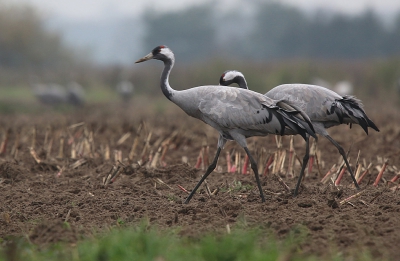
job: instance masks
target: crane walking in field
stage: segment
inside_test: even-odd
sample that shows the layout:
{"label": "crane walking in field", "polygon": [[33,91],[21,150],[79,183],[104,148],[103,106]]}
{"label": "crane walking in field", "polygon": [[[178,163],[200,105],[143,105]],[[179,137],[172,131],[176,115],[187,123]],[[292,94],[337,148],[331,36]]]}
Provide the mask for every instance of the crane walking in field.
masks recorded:
{"label": "crane walking in field", "polygon": [[[361,101],[352,96],[346,95],[342,96],[326,88],[320,86],[303,84],[284,84],[275,87],[264,95],[270,98],[277,100],[284,100],[290,102],[305,112],[311,120],[316,133],[325,137],[337,148],[343,159],[350,174],[355,186],[359,189],[358,184],[350,167],[344,150],[328,133],[326,129],[337,125],[344,124],[359,124],[368,135],[368,127],[372,128],[377,131],[380,131],[377,127],[368,117],[364,111]],[[247,83],[243,74],[233,70],[224,72],[220,78],[220,85],[227,86],[233,83],[237,83],[241,89],[248,89]],[[306,153],[303,159],[303,164],[297,184],[295,189],[294,196],[298,195],[298,190],[304,174],[305,168],[309,158],[309,136],[306,139]]]}
{"label": "crane walking in field", "polygon": [[153,59],[161,60],[164,64],[164,68],[161,75],[161,89],[164,95],[189,115],[202,121],[216,129],[219,133],[218,146],[216,154],[212,162],[201,179],[184,202],[188,204],[198,188],[211,172],[215,169],[219,155],[227,140],[235,140],[246,152],[250,160],[252,169],[253,169],[262,201],[266,202],[259,178],[257,164],[247,148],[246,138],[253,136],[265,136],[269,134],[284,135],[289,135],[300,134],[305,140],[308,135],[316,136],[311,123],[307,115],[296,107],[285,101],[275,101],[261,94],[248,90],[228,87],[214,86],[201,86],[179,91],[172,89],[169,83],[169,76],[175,61],[174,53],[166,46],[158,46],[152,50],[149,54],[135,62],[138,63]]}

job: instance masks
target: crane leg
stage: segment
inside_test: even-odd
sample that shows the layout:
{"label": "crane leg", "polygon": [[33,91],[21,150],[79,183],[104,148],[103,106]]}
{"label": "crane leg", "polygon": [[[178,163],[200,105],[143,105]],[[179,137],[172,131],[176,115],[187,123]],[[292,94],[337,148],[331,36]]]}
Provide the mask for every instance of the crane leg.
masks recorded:
{"label": "crane leg", "polygon": [[195,187],[191,192],[187,198],[184,202],[184,204],[188,204],[195,193],[200,186],[207,177],[216,167],[219,156],[221,151],[221,147],[218,147],[216,154],[213,161],[208,167],[205,174],[202,177]]}
{"label": "crane leg", "polygon": [[262,202],[265,202],[265,199],[263,191],[261,185],[258,172],[258,168],[256,162],[250,153],[247,147],[244,147],[244,149],[247,154],[250,160],[252,170],[253,169],[255,176],[258,188],[259,188],[260,196],[262,200]]}
{"label": "crane leg", "polygon": [[344,160],[348,170],[349,170],[350,174],[355,186],[357,189],[361,189],[360,188],[356,180],[353,172],[349,164],[344,150],[333,138],[328,135],[326,135],[326,138],[337,148],[339,152],[342,156]]}
{"label": "crane leg", "polygon": [[306,138],[306,152],[303,158],[303,161],[301,170],[293,195],[295,198],[298,194],[298,191],[303,178],[306,166],[309,160],[309,155],[310,151],[309,144],[309,136],[307,133]]}

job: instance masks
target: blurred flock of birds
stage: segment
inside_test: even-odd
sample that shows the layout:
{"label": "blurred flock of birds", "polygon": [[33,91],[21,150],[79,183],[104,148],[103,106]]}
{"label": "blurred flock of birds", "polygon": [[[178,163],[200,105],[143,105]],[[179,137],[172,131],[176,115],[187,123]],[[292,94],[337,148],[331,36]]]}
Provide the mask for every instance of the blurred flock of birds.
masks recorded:
{"label": "blurred flock of birds", "polygon": [[[64,86],[60,84],[56,83],[39,83],[36,81],[31,81],[30,86],[33,94],[39,103],[44,105],[56,107],[62,105],[70,105],[76,107],[83,107],[86,103],[86,96],[85,89],[78,83],[74,81],[71,81]],[[121,100],[125,103],[129,103],[133,96],[134,92],[134,87],[133,83],[127,80],[122,80],[114,87],[115,91],[119,96]]]}
{"label": "blurred flock of birds", "polygon": [[[32,92],[39,103],[45,105],[49,106],[70,105],[76,107],[83,107],[86,103],[86,97],[85,89],[78,83],[74,81],[71,81],[64,86],[57,83],[40,83],[37,81],[32,81],[30,84]],[[354,85],[349,81],[345,80],[337,82],[333,84],[330,82],[318,77],[314,77],[310,83],[311,84],[321,86],[332,90],[341,95],[354,95]],[[119,97],[121,101],[125,104],[130,102],[134,94],[134,85],[131,81],[125,80],[120,80],[113,89]],[[400,78],[396,85],[397,91],[400,95]]]}

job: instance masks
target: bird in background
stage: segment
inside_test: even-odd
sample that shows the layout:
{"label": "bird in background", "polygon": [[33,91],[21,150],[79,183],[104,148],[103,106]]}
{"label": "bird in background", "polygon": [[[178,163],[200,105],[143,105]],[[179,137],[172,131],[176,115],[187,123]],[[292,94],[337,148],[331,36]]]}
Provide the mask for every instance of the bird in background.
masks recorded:
{"label": "bird in background", "polygon": [[60,105],[65,103],[67,99],[67,94],[65,90],[62,85],[51,83],[52,84],[31,83],[30,85],[32,89],[33,95],[37,98],[39,102],[45,105],[56,106]]}
{"label": "bird in background", "polygon": [[[355,179],[353,172],[349,164],[344,150],[328,133],[325,129],[342,124],[356,124],[360,125],[368,135],[368,127],[380,132],[378,128],[369,118],[363,109],[363,103],[353,96],[347,95],[342,96],[329,89],[320,86],[305,84],[295,84],[285,84],[277,86],[272,89],[263,95],[272,99],[288,101],[297,106],[307,114],[313,125],[316,133],[325,137],[337,148],[343,159],[354,183],[357,189],[359,189],[358,183]],[[223,73],[220,78],[220,85],[225,86],[235,83],[242,89],[249,89],[244,76],[241,72],[234,70],[228,70]],[[298,193],[299,187],[303,177],[306,165],[309,159],[309,138],[307,135],[306,140],[306,153],[303,159],[303,163],[298,181],[294,193],[295,197]]]}
{"label": "bird in background", "polygon": [[66,88],[60,84],[54,83],[45,84],[43,83],[39,83],[39,77],[32,75],[29,80],[30,82],[29,84],[35,97],[37,98],[39,102],[45,105],[54,106],[59,106],[65,104],[69,104],[75,106],[82,106],[85,102],[85,93],[83,87],[75,81],[71,81],[67,84]]}
{"label": "bird in background", "polygon": [[82,86],[78,83],[74,81],[72,81],[67,84],[67,97],[66,99],[68,104],[70,104],[74,106],[83,106],[85,103],[85,92]]}
{"label": "bird in background", "polygon": [[316,138],[313,127],[307,115],[289,102],[283,101],[276,101],[256,92],[249,90],[215,85],[201,86],[183,90],[174,90],[169,83],[169,76],[175,62],[175,55],[166,45],[162,45],[155,48],[148,54],[135,62],[139,63],[153,59],[159,60],[164,63],[164,68],[161,74],[161,78],[160,83],[162,92],[170,101],[174,103],[190,116],[198,119],[213,127],[219,132],[219,136],[217,150],[214,159],[200,180],[187,198],[184,203],[188,203],[202,183],[215,168],[221,151],[228,140],[234,140],[244,149],[248,156],[254,173],[262,202],[266,202],[259,178],[257,165],[247,146],[246,138],[254,136],[265,136],[269,134],[282,135],[291,135],[300,134],[305,140],[308,134]]}

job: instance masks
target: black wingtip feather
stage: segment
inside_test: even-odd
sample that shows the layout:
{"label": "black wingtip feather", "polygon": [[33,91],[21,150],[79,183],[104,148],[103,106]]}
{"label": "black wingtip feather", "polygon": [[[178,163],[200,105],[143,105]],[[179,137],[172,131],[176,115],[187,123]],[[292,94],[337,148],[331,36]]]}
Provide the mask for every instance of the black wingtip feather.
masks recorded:
{"label": "black wingtip feather", "polygon": [[305,137],[306,133],[307,133],[313,137],[317,140],[318,140],[317,136],[316,135],[314,127],[310,119],[309,118],[300,108],[293,104],[287,101],[282,100],[280,103],[283,103],[290,107],[291,107],[296,110],[295,111],[287,112],[293,115],[292,118],[296,123],[301,124],[301,125],[305,130],[303,138],[305,139]]}
{"label": "black wingtip feather", "polygon": [[[342,100],[340,100],[341,103],[348,113],[354,117],[355,117],[353,112],[352,111],[352,110],[356,110],[360,112],[362,116],[360,117],[356,117],[357,121],[358,119],[358,124],[362,127],[366,134],[368,134],[368,127],[369,127],[373,129],[378,132],[379,132],[379,130],[377,126],[368,117],[362,107],[363,107],[361,101],[356,98],[352,96],[344,96]],[[339,118],[344,116],[343,115],[339,115]]]}

